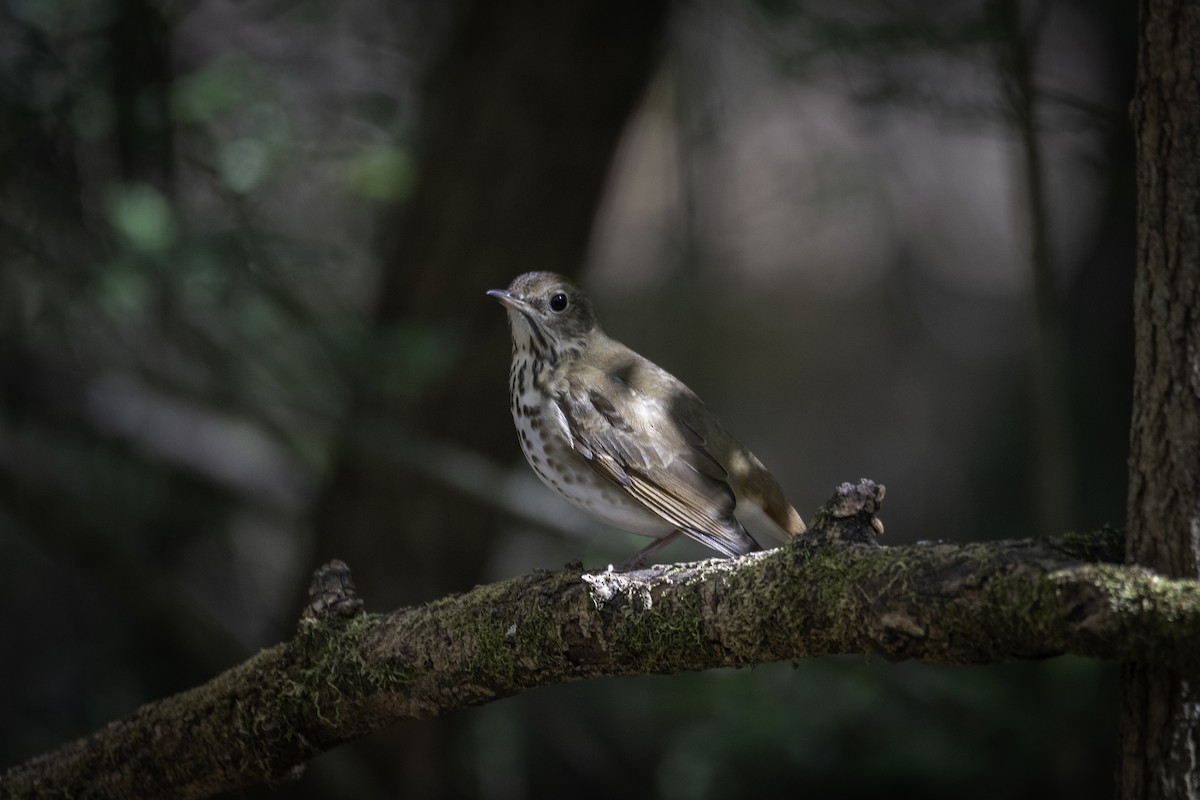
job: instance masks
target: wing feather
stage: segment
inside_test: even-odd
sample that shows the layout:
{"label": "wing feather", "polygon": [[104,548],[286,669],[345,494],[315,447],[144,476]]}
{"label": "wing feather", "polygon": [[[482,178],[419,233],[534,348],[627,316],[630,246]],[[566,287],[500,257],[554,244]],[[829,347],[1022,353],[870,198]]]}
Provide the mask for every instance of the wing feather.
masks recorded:
{"label": "wing feather", "polygon": [[705,545],[731,557],[759,548],[733,514],[736,498],[728,480],[728,474],[697,431],[676,418],[667,406],[639,391],[631,382],[614,378],[598,369],[581,370],[555,397],[567,423],[573,448],[584,457],[592,468],[662,518]]}

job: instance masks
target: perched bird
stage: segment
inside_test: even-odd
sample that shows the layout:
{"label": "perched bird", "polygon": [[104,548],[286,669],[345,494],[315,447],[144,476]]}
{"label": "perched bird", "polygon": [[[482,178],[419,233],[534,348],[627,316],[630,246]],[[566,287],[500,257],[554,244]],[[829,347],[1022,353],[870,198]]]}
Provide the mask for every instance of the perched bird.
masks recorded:
{"label": "perched bird", "polygon": [[599,326],[588,298],[575,284],[555,273],[532,272],[519,275],[507,289],[487,292],[506,307],[514,343],[510,374],[511,410],[523,452],[540,479],[568,501],[614,527],[657,539],[622,566],[632,566],[682,533],[725,556],[735,556],[759,549],[764,536],[781,541],[806,531],[804,523],[760,460],[735,440],[695,394],[677,378],[609,336]]}

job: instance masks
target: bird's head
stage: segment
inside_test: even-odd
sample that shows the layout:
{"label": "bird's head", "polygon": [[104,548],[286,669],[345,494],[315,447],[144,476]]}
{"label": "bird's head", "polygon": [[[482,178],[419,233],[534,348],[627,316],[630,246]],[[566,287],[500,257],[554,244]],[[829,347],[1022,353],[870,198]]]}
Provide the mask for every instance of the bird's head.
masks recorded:
{"label": "bird's head", "polygon": [[563,276],[548,272],[529,272],[518,276],[506,290],[491,290],[486,293],[495,298],[506,307],[515,350],[526,349],[554,364],[563,352],[578,352],[584,349],[589,334],[598,328],[590,301],[576,285]]}

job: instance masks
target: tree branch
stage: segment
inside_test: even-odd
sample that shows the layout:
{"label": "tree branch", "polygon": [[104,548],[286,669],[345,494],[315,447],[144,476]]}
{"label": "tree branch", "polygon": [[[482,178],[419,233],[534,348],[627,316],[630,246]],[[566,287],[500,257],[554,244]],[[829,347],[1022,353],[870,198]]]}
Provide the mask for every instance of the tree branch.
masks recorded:
{"label": "tree branch", "polygon": [[813,532],[784,547],[735,559],[664,565],[629,573],[586,573],[577,568],[533,574],[388,614],[363,614],[345,566],[337,561],[317,571],[308,610],[295,637],[218,676],[203,686],[146,706],[86,738],[13,768],[0,778],[0,796],[128,796],[193,797],[295,777],[313,755],[406,717],[423,718],[512,695],[533,687],[604,676],[678,672],[849,653],[873,653],[889,660],[913,659],[964,664],[1077,655],[1158,664],[1188,675],[1200,672],[1200,582],[1162,578],[1142,568],[1121,566],[1122,536],[1108,530],[1055,540],[878,547],[871,542],[881,486],[866,505],[853,493],[872,483],[841,489],[842,510],[831,504],[814,521]]}

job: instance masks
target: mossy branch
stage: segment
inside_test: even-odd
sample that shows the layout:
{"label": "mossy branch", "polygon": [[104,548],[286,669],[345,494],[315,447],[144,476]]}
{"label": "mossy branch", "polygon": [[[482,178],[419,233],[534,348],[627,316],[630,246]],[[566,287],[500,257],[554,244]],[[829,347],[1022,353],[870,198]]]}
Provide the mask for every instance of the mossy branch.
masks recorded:
{"label": "mossy branch", "polygon": [[630,573],[585,573],[578,569],[533,574],[388,614],[364,614],[344,566],[337,561],[317,571],[311,603],[295,637],[189,691],[149,705],[79,741],[11,769],[0,778],[2,797],[201,797],[229,789],[292,779],[315,754],[406,717],[425,718],[450,709],[480,704],[539,686],[604,676],[678,672],[849,653],[872,653],[890,660],[912,659],[961,664],[1044,658],[1068,653],[1164,666],[1184,674],[1200,673],[1200,582],[1163,579],[1141,568],[1121,566],[1122,535],[1108,530],[1055,540],[879,547],[871,543],[877,503],[845,502],[861,485],[845,490],[814,522],[812,533],[780,549],[734,559],[659,566]]}

